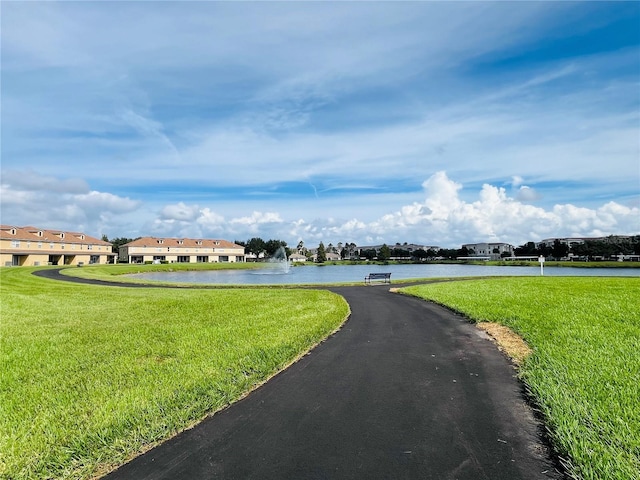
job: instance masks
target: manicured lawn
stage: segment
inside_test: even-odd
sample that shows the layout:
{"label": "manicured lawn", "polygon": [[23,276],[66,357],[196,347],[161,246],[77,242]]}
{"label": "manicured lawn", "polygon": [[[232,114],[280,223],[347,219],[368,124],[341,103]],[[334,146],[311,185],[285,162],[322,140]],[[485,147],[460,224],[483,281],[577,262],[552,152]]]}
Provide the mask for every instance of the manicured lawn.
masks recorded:
{"label": "manicured lawn", "polygon": [[293,289],[209,289],[127,288],[80,285],[43,279],[30,275],[34,268],[1,268],[0,273],[0,366],[0,478],[89,478],[129,458],[133,453],[172,435],[235,400],[286,366],[341,325],[348,314],[348,305],[340,296],[324,291]]}
{"label": "manicured lawn", "polygon": [[640,479],[640,278],[601,278],[534,277],[530,278],[501,278],[452,282],[408,287],[404,292],[443,304],[465,314],[476,321],[493,321],[509,326],[523,337],[533,350],[533,354],[521,365],[520,374],[545,418],[552,441],[574,478],[596,480],[606,479],[633,480]]}
{"label": "manicured lawn", "polygon": [[69,268],[62,270],[61,274],[77,277],[121,282],[126,283],[149,283],[148,280],[140,280],[125,276],[129,274],[153,272],[191,271],[212,270],[241,270],[267,268],[268,264],[264,263],[237,262],[238,263],[183,263],[161,264],[128,264],[106,265],[93,265],[80,268]]}

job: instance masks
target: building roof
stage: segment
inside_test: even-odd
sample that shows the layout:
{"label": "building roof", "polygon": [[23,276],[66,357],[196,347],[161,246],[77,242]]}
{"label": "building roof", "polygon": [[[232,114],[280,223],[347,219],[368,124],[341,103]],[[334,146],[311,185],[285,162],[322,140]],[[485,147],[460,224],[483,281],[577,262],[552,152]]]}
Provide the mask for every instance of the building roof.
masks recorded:
{"label": "building roof", "polygon": [[9,225],[0,225],[0,239],[7,240],[21,240],[28,241],[47,242],[71,244],[89,244],[96,245],[111,246],[111,243],[85,234],[80,232],[75,232],[60,230],[44,229],[30,226],[20,227]]}
{"label": "building roof", "polygon": [[242,246],[226,240],[216,239],[201,239],[179,238],[153,237],[142,237],[126,244],[122,245],[122,247],[156,247],[160,245],[164,247],[198,248],[202,247],[219,248],[226,248],[245,249]]}

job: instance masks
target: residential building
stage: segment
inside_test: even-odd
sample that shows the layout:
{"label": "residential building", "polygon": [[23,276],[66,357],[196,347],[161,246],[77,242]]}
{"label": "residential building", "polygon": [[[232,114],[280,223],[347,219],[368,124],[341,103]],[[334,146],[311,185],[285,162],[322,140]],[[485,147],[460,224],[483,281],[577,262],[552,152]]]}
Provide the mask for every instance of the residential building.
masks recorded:
{"label": "residential building", "polygon": [[497,260],[503,257],[503,254],[508,254],[508,256],[513,256],[514,246],[510,244],[497,242],[499,243],[475,243],[462,245],[462,248],[469,250],[469,258],[477,257],[481,257],[493,260]]}
{"label": "residential building", "polygon": [[307,257],[306,256],[299,253],[293,253],[289,256],[288,260],[293,263],[294,262],[305,262],[307,261]]}
{"label": "residential building", "polygon": [[245,262],[245,251],[244,247],[225,240],[205,239],[172,238],[142,237],[119,247],[119,261],[126,263],[146,263],[150,262],[163,263],[226,263]]}
{"label": "residential building", "polygon": [[584,244],[585,240],[600,240],[600,238],[587,238],[579,237],[565,238],[556,237],[552,238],[544,239],[539,242],[535,243],[536,248],[546,247],[553,247],[556,240],[557,240],[562,244],[566,245],[571,248],[576,245]]}
{"label": "residential building", "polygon": [[102,264],[113,263],[115,255],[112,251],[112,244],[82,233],[38,228],[29,226],[21,227],[6,225],[0,225],[0,265],[7,266],[71,265],[94,264]]}
{"label": "residential building", "polygon": [[587,241],[597,241],[612,244],[617,244],[629,242],[632,242],[636,236],[622,235],[609,235],[611,236],[597,237],[557,237],[544,239],[535,243],[536,248],[547,247],[552,247],[557,239],[561,244],[565,244],[571,248],[575,245],[579,245],[583,244]]}

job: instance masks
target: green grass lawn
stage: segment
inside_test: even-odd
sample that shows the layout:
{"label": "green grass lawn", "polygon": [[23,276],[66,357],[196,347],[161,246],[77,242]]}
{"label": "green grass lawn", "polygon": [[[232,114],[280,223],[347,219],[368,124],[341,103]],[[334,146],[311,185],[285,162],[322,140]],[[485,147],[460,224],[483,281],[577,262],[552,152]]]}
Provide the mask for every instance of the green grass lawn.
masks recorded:
{"label": "green grass lawn", "polygon": [[404,291],[445,305],[465,314],[475,321],[494,321],[510,327],[522,336],[533,350],[533,354],[521,366],[520,374],[543,415],[553,444],[565,462],[571,475],[578,479],[601,480],[640,480],[640,278],[601,278],[533,277],[529,278],[501,278],[452,282],[408,287]]}
{"label": "green grass lawn", "polygon": [[145,447],[163,440],[232,402],[274,374],[338,328],[348,315],[348,305],[341,297],[326,291],[294,289],[208,289],[126,288],[82,285],[48,280],[30,275],[34,268],[0,268],[0,365],[0,477],[9,479],[34,478],[89,478],[122,462]]}
{"label": "green grass lawn", "polygon": [[93,265],[80,268],[67,268],[61,271],[61,274],[76,277],[120,282],[127,283],[162,283],[156,281],[142,280],[126,276],[130,274],[154,272],[194,271],[211,270],[229,270],[242,269],[240,270],[267,268],[269,265],[265,263],[234,262],[236,263],[183,263],[161,264],[128,264],[106,265]]}

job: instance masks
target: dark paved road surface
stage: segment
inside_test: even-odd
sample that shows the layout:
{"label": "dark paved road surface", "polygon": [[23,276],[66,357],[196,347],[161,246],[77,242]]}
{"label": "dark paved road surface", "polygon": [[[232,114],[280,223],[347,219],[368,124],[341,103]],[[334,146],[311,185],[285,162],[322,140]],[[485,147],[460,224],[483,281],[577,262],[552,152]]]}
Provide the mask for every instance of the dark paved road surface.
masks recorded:
{"label": "dark paved road surface", "polygon": [[330,288],[347,299],[353,313],[341,330],[291,367],[242,400],[109,474],[108,479],[189,479],[415,479],[504,480],[561,478],[540,440],[539,429],[523,399],[521,387],[510,364],[475,327],[445,309],[420,300],[390,293],[387,286]]}

